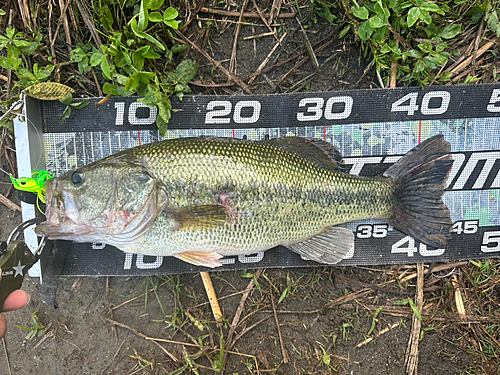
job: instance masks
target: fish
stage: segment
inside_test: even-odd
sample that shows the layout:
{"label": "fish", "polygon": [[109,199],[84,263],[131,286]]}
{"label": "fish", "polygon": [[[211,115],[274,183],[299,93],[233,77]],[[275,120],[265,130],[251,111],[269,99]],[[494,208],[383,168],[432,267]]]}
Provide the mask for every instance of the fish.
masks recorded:
{"label": "fish", "polygon": [[375,218],[385,219],[390,225],[432,247],[444,247],[449,239],[452,222],[449,211],[442,199],[451,165],[450,145],[442,135],[436,135],[418,145],[378,177],[363,177],[346,173],[339,150],[329,143],[313,138],[288,137],[258,141],[208,136],[165,140],[128,149],[46,181],[46,220],[35,228],[36,234],[53,239],[62,239],[80,242],[98,242],[111,245],[125,252],[156,256],[173,256],[191,264],[213,268],[221,265],[220,259],[225,256],[254,254],[281,245],[299,254],[303,259],[325,264],[336,264],[354,250],[354,235],[352,230],[338,225],[347,222]]}

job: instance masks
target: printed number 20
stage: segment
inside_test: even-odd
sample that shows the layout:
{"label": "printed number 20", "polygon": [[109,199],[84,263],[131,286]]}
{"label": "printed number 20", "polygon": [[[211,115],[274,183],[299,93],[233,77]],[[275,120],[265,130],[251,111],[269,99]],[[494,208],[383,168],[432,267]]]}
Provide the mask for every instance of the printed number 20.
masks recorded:
{"label": "printed number 20", "polygon": [[[234,122],[238,124],[241,123],[243,124],[254,123],[258,121],[260,117],[261,107],[261,103],[255,99],[251,101],[240,101],[235,104],[232,118]],[[223,101],[212,101],[207,104],[207,111],[205,119],[205,124],[229,124],[231,121],[232,102],[225,100]],[[251,111],[251,116],[242,116],[242,109],[247,108],[245,112]]]}

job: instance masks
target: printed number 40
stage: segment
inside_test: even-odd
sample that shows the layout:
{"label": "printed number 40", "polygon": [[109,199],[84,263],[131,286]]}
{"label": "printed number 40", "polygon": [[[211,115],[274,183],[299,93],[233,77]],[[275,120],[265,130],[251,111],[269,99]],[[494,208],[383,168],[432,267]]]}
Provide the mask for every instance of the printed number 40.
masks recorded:
{"label": "printed number 40", "polygon": [[[409,257],[413,257],[415,253],[419,252],[423,256],[441,256],[445,251],[444,247],[443,249],[428,250],[426,244],[420,243],[418,250],[415,244],[415,240],[411,236],[407,236],[392,245],[391,253],[401,253],[405,254],[406,253]],[[403,245],[407,244],[407,246]]]}
{"label": "printed number 40", "polygon": [[[436,115],[445,113],[447,111],[450,101],[450,93],[446,91],[432,91],[427,93],[423,96],[420,108],[421,115]],[[407,112],[408,116],[414,115],[415,112],[419,110],[419,106],[417,103],[419,92],[413,92],[404,96],[392,104],[391,112]],[[434,98],[440,101],[440,106],[431,108],[429,106],[430,101]]]}

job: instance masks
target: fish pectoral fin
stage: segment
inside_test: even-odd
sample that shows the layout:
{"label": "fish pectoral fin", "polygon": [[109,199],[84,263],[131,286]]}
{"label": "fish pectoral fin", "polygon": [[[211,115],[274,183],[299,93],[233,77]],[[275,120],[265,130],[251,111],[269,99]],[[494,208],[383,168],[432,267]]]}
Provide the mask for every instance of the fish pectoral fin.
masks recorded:
{"label": "fish pectoral fin", "polygon": [[173,210],[163,210],[163,215],[171,219],[176,223],[173,226],[173,230],[195,231],[208,230],[221,226],[229,222],[230,219],[225,206],[217,204],[209,204],[205,205],[192,206]]}
{"label": "fish pectoral fin", "polygon": [[336,264],[346,257],[348,253],[354,250],[354,235],[351,229],[340,227],[332,227],[322,233],[304,241],[290,245],[286,245],[286,247],[300,255],[302,259],[315,261],[319,263],[330,264]]}
{"label": "fish pectoral fin", "polygon": [[186,252],[178,253],[173,256],[177,258],[194,265],[208,267],[213,268],[218,267],[222,265],[218,260],[222,258],[223,256],[219,254],[214,252],[198,251],[188,251]]}

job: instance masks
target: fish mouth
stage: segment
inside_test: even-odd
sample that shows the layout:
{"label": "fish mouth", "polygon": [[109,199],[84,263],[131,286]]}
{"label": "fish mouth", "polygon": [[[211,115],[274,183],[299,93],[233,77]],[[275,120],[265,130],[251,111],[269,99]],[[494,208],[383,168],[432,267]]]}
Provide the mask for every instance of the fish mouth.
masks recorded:
{"label": "fish mouth", "polygon": [[152,228],[157,216],[157,210],[158,194],[156,190],[151,194],[140,211],[131,217],[127,212],[116,211],[115,206],[105,215],[101,214],[98,221],[87,221],[79,216],[80,207],[73,194],[57,187],[57,182],[46,186],[46,220],[35,227],[35,233],[40,236],[45,236],[50,239],[61,239],[79,242],[101,242],[121,248],[125,247],[137,241]]}
{"label": "fish mouth", "polygon": [[73,194],[66,192],[57,190],[57,181],[50,180],[45,184],[46,194],[46,212],[45,210],[46,221],[37,225],[35,229],[35,233],[41,236],[45,236],[51,239],[61,239],[78,240],[82,235],[86,235],[91,231],[89,227],[78,222],[78,215]]}

